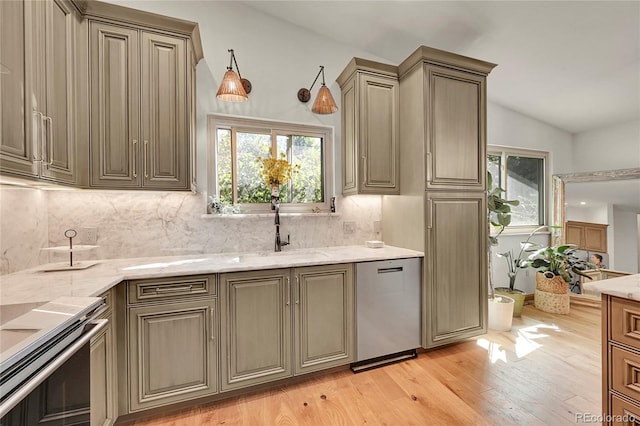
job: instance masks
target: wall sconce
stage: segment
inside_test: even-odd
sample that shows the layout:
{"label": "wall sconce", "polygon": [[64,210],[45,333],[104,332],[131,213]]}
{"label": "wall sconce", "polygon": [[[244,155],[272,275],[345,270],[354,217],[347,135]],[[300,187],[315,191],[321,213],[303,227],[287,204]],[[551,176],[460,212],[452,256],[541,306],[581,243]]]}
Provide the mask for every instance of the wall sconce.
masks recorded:
{"label": "wall sconce", "polygon": [[311,97],[310,91],[313,87],[321,74],[322,74],[322,84],[312,108],[312,112],[319,114],[330,114],[335,113],[338,109],[329,89],[325,86],[324,66],[320,66],[320,70],[317,75],[310,88],[308,89],[302,88],[298,91],[297,96],[299,101],[305,103],[309,101]]}
{"label": "wall sconce", "polygon": [[[224,101],[239,102],[248,100],[248,94],[251,92],[252,86],[249,80],[242,78],[235,57],[233,49],[227,49],[230,54],[230,63],[225,73],[222,81],[217,93],[217,98]],[[233,63],[237,71],[237,75],[233,70]]]}

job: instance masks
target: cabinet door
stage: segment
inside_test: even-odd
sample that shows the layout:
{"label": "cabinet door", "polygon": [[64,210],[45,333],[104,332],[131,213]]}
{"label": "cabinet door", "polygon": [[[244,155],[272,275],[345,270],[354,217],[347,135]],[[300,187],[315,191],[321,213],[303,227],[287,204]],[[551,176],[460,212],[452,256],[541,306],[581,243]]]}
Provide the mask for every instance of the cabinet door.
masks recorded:
{"label": "cabinet door", "polygon": [[[90,348],[91,373],[90,371],[91,394],[91,425],[110,425],[114,423],[117,417],[115,409],[115,386],[114,377],[115,367],[114,362],[115,356],[113,327],[110,322],[102,332],[91,341]],[[111,315],[107,318],[111,321]]]}
{"label": "cabinet door", "polygon": [[289,269],[223,274],[220,279],[221,319],[221,390],[229,390],[244,387],[292,376],[291,357],[291,295]]}
{"label": "cabinet door", "polygon": [[32,115],[31,97],[30,93],[31,87],[27,72],[30,72],[31,56],[26,52],[31,52],[32,28],[32,9],[36,3],[23,1],[0,1],[0,145],[0,171],[32,176],[38,175],[37,164],[34,160],[37,154],[34,150],[35,144],[32,137],[36,137],[41,121],[38,115]]}
{"label": "cabinet door", "polygon": [[188,165],[190,146],[189,142],[187,108],[186,102],[189,91],[186,85],[187,62],[186,53],[186,43],[184,39],[151,33],[143,32],[141,64],[142,72],[142,96],[141,100],[142,124],[144,186],[152,188],[177,189],[189,189],[189,175]]}
{"label": "cabinet door", "polygon": [[295,375],[351,363],[354,358],[354,290],[352,268],[350,264],[299,268],[294,270],[295,281],[293,291],[295,310],[294,334],[295,362]]}
{"label": "cabinet door", "polygon": [[399,129],[398,125],[399,97],[399,82],[395,79],[374,76],[367,74],[362,74],[360,80],[359,143],[362,165],[360,172],[361,184],[359,193],[386,194],[399,194],[399,170],[398,166],[399,152]]}
{"label": "cabinet door", "polygon": [[139,130],[140,93],[139,88],[139,51],[137,31],[117,26],[91,21],[89,28],[90,34],[90,77],[91,107],[90,120],[91,124],[90,161],[90,185],[94,187],[136,187],[141,185]]}
{"label": "cabinet door", "polygon": [[426,156],[426,189],[484,189],[486,170],[486,136],[485,123],[486,119],[485,78],[474,74],[465,73],[430,65],[425,65],[425,83],[428,93],[426,109],[427,113]]}
{"label": "cabinet door", "polygon": [[343,194],[355,194],[358,190],[358,159],[359,155],[357,150],[358,130],[357,126],[358,122],[357,116],[356,79],[352,78],[341,88],[342,110],[342,168]]}
{"label": "cabinet door", "polygon": [[426,199],[426,226],[425,275],[426,289],[424,293],[423,314],[423,344],[428,348],[450,343],[486,332],[487,298],[487,276],[486,197],[484,191],[475,193],[428,193]]}
{"label": "cabinet door", "polygon": [[217,363],[215,301],[204,300],[129,308],[128,319],[129,334],[130,412],[213,394],[217,391]]}
{"label": "cabinet door", "polygon": [[583,248],[584,238],[584,226],[570,223],[571,222],[566,222],[565,227],[565,240],[566,244],[573,244],[579,247]]}
{"label": "cabinet door", "polygon": [[607,226],[594,224],[595,225],[585,225],[584,230],[584,249],[590,251],[598,251],[603,253],[607,253]]}
{"label": "cabinet door", "polygon": [[75,166],[74,96],[75,34],[76,16],[70,3],[63,0],[51,0],[46,3],[46,18],[45,25],[46,31],[43,41],[45,48],[46,108],[46,116],[44,121],[41,176],[57,181],[69,183],[74,183],[76,179]]}

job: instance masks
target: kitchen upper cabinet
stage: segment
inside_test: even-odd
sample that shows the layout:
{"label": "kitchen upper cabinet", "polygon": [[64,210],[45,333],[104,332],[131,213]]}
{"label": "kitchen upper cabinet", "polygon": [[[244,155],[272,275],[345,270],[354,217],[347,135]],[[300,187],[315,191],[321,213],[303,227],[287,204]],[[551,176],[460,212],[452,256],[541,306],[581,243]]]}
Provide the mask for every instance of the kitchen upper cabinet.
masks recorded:
{"label": "kitchen upper cabinet", "polygon": [[49,0],[44,2],[13,1],[0,3],[0,19],[2,23],[2,39],[0,43],[0,61],[3,65],[1,90],[2,98],[0,120],[2,130],[0,144],[0,164],[2,172],[70,184],[76,183],[75,89],[76,73],[76,29],[79,24],[79,15],[73,4],[66,0]]}
{"label": "kitchen upper cabinet", "polygon": [[426,90],[429,96],[425,99],[426,121],[425,150],[426,156],[426,189],[483,189],[485,184],[486,166],[486,125],[485,76],[455,70],[427,63],[423,65]]}
{"label": "kitchen upper cabinet", "polygon": [[225,391],[267,382],[292,376],[291,351],[291,296],[290,273],[288,269],[221,274],[220,278],[221,322],[221,390]]}
{"label": "kitchen upper cabinet", "polygon": [[486,333],[487,325],[487,273],[486,196],[484,192],[455,193],[443,192],[432,192],[426,196],[426,249],[425,266],[426,290],[423,295],[423,343],[425,347],[434,347]]}
{"label": "kitchen upper cabinet", "polygon": [[294,322],[295,374],[300,374],[346,364],[354,361],[355,323],[354,281],[351,264],[308,267],[294,269],[293,273],[295,278],[293,299],[295,307],[295,318]]}
{"label": "kitchen upper cabinet", "polygon": [[585,222],[567,221],[565,224],[565,242],[568,244],[574,244],[584,250],[605,253],[607,252],[607,224],[602,224]]}
{"label": "kitchen upper cabinet", "polygon": [[342,108],[342,156],[343,194],[400,194],[399,162],[399,87],[397,73],[397,67],[354,57],[337,79],[341,88]]}
{"label": "kitchen upper cabinet", "polygon": [[170,36],[123,26],[91,21],[90,25],[91,115],[91,186],[114,188],[189,189],[191,184],[190,159],[192,147],[188,113],[193,113],[191,102],[193,80],[186,75],[191,72],[186,39],[182,37]]}

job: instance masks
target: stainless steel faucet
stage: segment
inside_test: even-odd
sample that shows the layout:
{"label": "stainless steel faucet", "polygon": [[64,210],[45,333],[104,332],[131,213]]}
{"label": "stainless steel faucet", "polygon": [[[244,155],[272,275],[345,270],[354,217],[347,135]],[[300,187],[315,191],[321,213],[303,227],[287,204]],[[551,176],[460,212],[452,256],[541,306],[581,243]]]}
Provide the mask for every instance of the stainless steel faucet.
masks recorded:
{"label": "stainless steel faucet", "polygon": [[287,235],[287,241],[281,241],[280,232],[279,228],[280,228],[279,204],[279,201],[275,201],[274,205],[275,215],[274,223],[276,228],[275,235],[275,244],[274,248],[275,252],[282,252],[282,246],[290,245],[290,234]]}

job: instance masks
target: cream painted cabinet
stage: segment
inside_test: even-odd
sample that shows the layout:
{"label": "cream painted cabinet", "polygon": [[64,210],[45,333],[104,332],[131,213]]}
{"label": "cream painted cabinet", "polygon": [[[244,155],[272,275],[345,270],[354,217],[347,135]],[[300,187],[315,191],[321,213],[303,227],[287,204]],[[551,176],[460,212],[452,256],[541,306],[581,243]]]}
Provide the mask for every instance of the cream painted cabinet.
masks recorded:
{"label": "cream painted cabinet", "polygon": [[67,0],[50,0],[40,2],[18,1],[2,2],[0,9],[3,36],[0,42],[0,61],[5,68],[1,73],[2,83],[0,87],[2,103],[0,118],[2,133],[0,147],[2,172],[71,184],[76,183],[75,99],[76,29],[79,24],[79,15],[73,4]]}
{"label": "cream painted cabinet", "polygon": [[354,293],[352,264],[247,272],[221,274],[221,386],[222,390],[230,390],[351,363],[354,355]]}
{"label": "cream painted cabinet", "polygon": [[131,281],[127,285],[127,298],[129,305],[127,310],[128,376],[128,411],[132,412],[215,394],[218,390],[218,321],[215,276],[195,276],[174,278]]}
{"label": "cream painted cabinet", "polygon": [[90,40],[91,143],[90,148],[91,165],[90,184],[94,187],[123,188],[138,187],[158,189],[189,189],[191,176],[189,168],[191,141],[187,104],[191,105],[191,88],[187,86],[187,73],[191,72],[186,39],[182,37],[164,35],[129,27],[92,21],[89,26]]}
{"label": "cream painted cabinet", "polygon": [[484,333],[486,329],[487,307],[487,277],[486,254],[487,245],[486,226],[486,195],[482,192],[459,193],[433,192],[426,196],[426,253],[431,253],[426,258],[425,276],[426,290],[423,296],[423,341],[426,347],[434,347]]}
{"label": "cream painted cabinet", "polygon": [[397,67],[354,57],[337,79],[341,88],[342,108],[342,154],[343,194],[400,194],[399,166],[399,87],[397,73]]}
{"label": "cream painted cabinet", "polygon": [[298,268],[293,271],[295,282],[293,295],[295,310],[294,330],[295,374],[300,374],[346,364],[354,361],[355,323],[354,282],[352,275],[352,264]]}
{"label": "cream painted cabinet", "polygon": [[292,376],[291,351],[291,290],[290,271],[286,269],[222,274],[220,278],[221,322],[221,390],[225,391],[267,382]]}
{"label": "cream painted cabinet", "polygon": [[485,76],[450,69],[428,63],[423,65],[426,90],[429,96],[426,100],[426,126],[428,130],[425,135],[426,189],[440,189],[481,190],[485,187],[486,155],[486,121]]}

